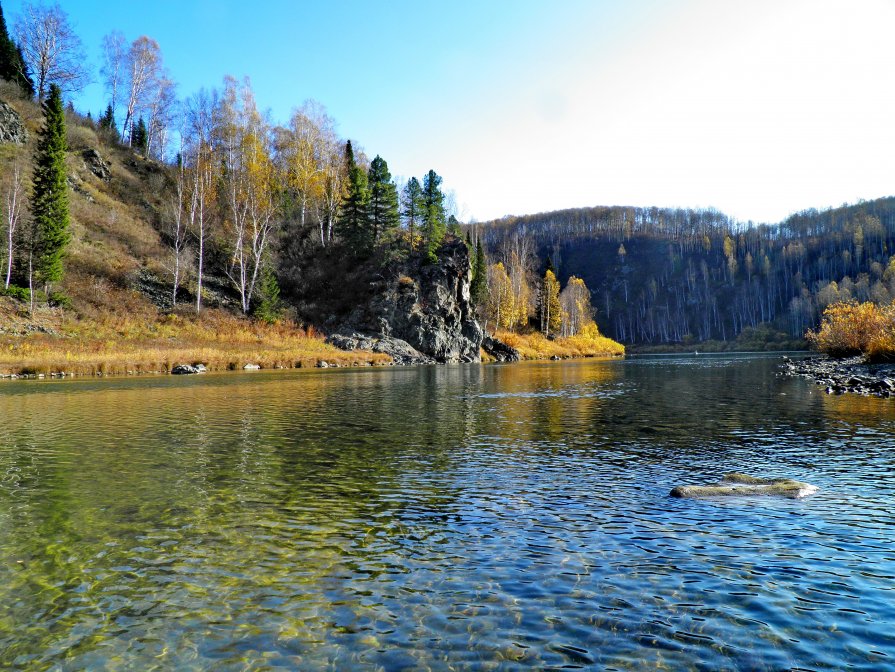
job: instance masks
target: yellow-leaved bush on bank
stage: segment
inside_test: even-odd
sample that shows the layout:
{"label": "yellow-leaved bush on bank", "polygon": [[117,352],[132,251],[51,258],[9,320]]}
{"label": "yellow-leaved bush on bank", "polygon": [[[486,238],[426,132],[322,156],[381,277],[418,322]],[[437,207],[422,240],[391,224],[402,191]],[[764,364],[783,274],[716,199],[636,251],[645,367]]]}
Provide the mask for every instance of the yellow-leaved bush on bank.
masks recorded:
{"label": "yellow-leaved bush on bank", "polygon": [[870,302],[838,302],[830,305],[825,309],[821,323],[817,331],[810,331],[805,335],[812,347],[833,357],[844,357],[863,354],[873,361],[895,360],[895,303],[881,306]]}

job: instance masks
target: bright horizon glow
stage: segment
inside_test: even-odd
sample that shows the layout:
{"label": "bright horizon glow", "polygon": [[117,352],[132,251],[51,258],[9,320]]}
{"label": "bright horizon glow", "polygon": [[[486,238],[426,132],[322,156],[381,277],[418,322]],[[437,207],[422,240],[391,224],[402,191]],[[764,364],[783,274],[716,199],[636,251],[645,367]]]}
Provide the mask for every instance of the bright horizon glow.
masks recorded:
{"label": "bright horizon glow", "polygon": [[[338,123],[339,134],[357,141],[370,156],[381,154],[396,177],[421,176],[432,167],[443,176],[445,188],[456,192],[461,218],[483,220],[569,208],[608,205],[715,208],[741,221],[778,222],[793,212],[891,195],[895,141],[895,51],[890,34],[895,24],[895,3],[885,0],[679,0],[565,0],[561,3],[520,0],[459,1],[431,6],[394,2],[381,7],[346,0],[314,4],[275,0],[252,4],[226,0],[110,4],[102,0],[65,0],[62,4],[84,44],[96,82],[74,99],[77,109],[98,114],[107,104],[99,75],[101,37],[120,29],[129,41],[144,33],[158,41],[182,99],[201,88],[220,87],[224,75],[250,78],[260,107],[269,110],[275,123],[286,123],[291,110],[310,97],[321,102]],[[11,30],[23,1],[2,3]]]}

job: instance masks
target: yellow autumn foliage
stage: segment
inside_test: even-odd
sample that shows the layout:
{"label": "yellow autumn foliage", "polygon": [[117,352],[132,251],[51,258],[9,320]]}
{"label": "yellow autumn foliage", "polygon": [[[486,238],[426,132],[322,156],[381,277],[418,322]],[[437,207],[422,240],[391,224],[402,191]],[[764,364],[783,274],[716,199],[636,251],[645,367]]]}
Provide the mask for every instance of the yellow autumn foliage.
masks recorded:
{"label": "yellow autumn foliage", "polygon": [[851,301],[834,303],[825,308],[821,324],[817,331],[810,331],[805,335],[813,348],[834,357],[845,357],[860,354],[864,354],[872,360],[886,360],[895,358],[895,303],[883,306],[877,305],[870,302],[859,303]]}

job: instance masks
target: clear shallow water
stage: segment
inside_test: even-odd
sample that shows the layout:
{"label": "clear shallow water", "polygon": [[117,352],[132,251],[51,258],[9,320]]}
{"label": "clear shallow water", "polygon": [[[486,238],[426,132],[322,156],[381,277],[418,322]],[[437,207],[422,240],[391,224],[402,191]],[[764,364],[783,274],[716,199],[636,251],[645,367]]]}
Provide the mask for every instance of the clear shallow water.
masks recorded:
{"label": "clear shallow water", "polygon": [[[181,669],[446,670],[450,669],[895,670],[895,403],[888,400],[826,396],[806,381],[776,378],[777,357],[658,357],[613,361],[240,374],[91,381],[6,382],[0,389],[0,667],[32,669]],[[820,485],[821,492],[805,500],[689,501],[667,497],[676,484],[709,482],[730,470],[798,478]]]}

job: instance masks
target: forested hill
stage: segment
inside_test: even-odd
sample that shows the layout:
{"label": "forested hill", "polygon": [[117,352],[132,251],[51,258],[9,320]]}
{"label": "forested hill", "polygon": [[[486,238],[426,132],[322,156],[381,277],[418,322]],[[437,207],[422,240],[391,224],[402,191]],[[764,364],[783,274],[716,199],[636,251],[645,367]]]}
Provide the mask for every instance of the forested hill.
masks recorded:
{"label": "forested hill", "polygon": [[890,254],[895,253],[895,196],[824,211],[806,210],[777,225],[740,224],[718,211],[627,207],[594,207],[507,218],[476,226],[480,237],[491,255],[509,246],[534,251],[536,271],[543,269],[549,259],[563,283],[570,275],[581,277],[590,288],[600,330],[616,340],[638,344],[684,343],[714,339],[754,341],[761,338],[802,337],[807,329],[816,326],[823,308],[835,300],[851,299],[888,302],[895,298],[895,259],[890,266]]}

